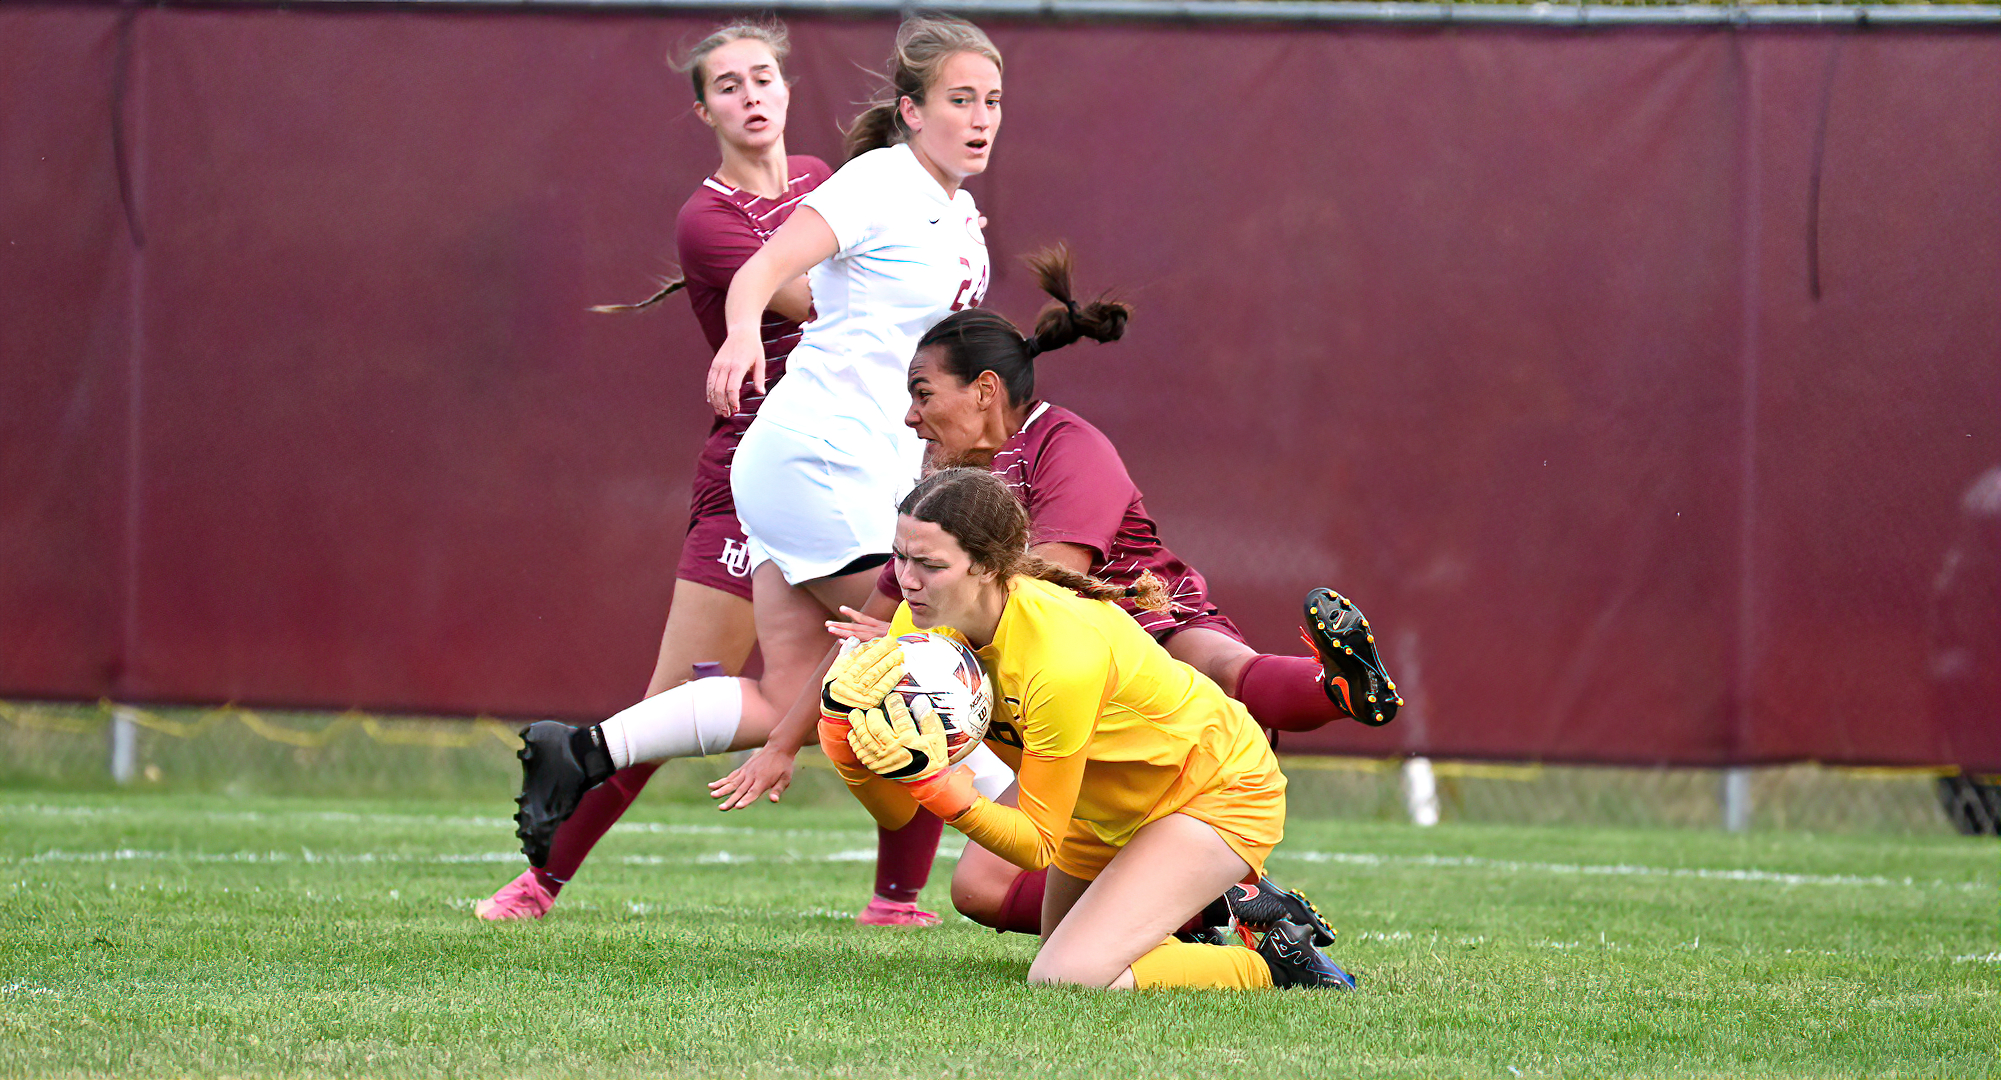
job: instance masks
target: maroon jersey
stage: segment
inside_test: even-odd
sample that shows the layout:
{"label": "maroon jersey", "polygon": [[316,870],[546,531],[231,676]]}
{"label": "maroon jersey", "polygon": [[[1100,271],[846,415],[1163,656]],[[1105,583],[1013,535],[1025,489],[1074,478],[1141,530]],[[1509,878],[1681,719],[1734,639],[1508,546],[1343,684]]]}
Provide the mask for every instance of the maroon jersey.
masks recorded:
{"label": "maroon jersey", "polygon": [[[1241,632],[1210,603],[1204,578],[1165,547],[1114,445],[1097,429],[1072,411],[1043,402],[1036,405],[1021,429],[998,450],[990,466],[1025,504],[1031,521],[1031,544],[1066,542],[1092,550],[1091,575],[1114,584],[1130,586],[1149,570],[1166,584],[1174,604],[1166,611],[1147,611],[1130,599],[1118,602],[1149,633],[1162,640],[1183,629],[1203,625],[1242,640]],[[890,596],[898,595],[893,562],[878,580],[878,587]]]}
{"label": "maroon jersey", "polygon": [[[735,274],[791,214],[802,198],[832,174],[821,159],[803,155],[788,157],[789,181],[783,198],[771,199],[730,187],[711,175],[683,205],[676,220],[676,243],[691,305],[712,351],[720,349],[728,333],[724,311],[727,292]],[[783,361],[799,341],[801,325],[767,310],[760,328],[766,359],[767,389],[783,372]],[[716,427],[734,427],[739,435],[748,425],[763,397],[746,382],[739,413],[716,421]]]}
{"label": "maroon jersey", "polygon": [[[682,206],[676,221],[676,243],[690,303],[712,350],[719,349],[727,334],[724,305],[732,277],[790,215],[801,199],[832,174],[825,162],[811,156],[790,156],[787,192],[781,199],[769,199],[730,187],[711,176]],[[739,413],[715,419],[698,461],[691,494],[691,519],[676,577],[750,597],[748,553],[730,491],[729,470],[737,445],[763,398],[746,379]],[[782,375],[785,359],[800,338],[800,324],[767,311],[760,328],[766,359],[767,389]]]}

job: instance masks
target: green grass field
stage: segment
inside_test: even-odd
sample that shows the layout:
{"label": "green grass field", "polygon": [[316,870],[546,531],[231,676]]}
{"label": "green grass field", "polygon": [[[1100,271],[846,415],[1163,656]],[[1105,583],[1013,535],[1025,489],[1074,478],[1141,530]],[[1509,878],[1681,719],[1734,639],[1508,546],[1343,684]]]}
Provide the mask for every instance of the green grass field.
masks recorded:
{"label": "green grass field", "polygon": [[[1023,985],[1034,942],[953,919],[935,930],[862,930],[850,920],[867,890],[874,835],[859,809],[822,795],[722,817],[681,786],[641,800],[544,922],[487,926],[470,917],[470,905],[517,872],[505,797],[330,797],[86,790],[16,782],[0,798],[0,1075],[386,1076],[713,1075],[961,1076],[1528,1075],[1994,1075],[2001,1072],[2001,850],[1991,840],[1456,825],[1435,829],[1295,817],[1271,871],[1313,895],[1342,932],[1334,954],[1364,979],[1359,993],[1092,992]],[[954,833],[925,899],[943,905]]]}

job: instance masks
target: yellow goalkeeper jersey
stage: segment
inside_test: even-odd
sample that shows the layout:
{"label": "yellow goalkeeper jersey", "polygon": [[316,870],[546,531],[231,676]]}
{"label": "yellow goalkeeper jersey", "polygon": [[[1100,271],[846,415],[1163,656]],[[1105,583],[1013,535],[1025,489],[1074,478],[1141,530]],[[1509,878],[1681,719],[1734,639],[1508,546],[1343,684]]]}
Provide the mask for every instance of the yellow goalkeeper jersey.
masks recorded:
{"label": "yellow goalkeeper jersey", "polygon": [[[1047,866],[1064,835],[1080,825],[1104,845],[1121,846],[1142,826],[1183,808],[1198,796],[1231,788],[1249,777],[1282,793],[1283,779],[1264,736],[1243,706],[1189,665],[1174,659],[1121,608],[1036,579],[1018,577],[1010,581],[1010,595],[992,642],[977,652],[993,683],[994,711],[985,740],[1019,773],[1020,812],[982,800],[953,823],[983,845],[1021,866]],[[900,605],[889,630],[894,635],[914,630],[907,605]]]}

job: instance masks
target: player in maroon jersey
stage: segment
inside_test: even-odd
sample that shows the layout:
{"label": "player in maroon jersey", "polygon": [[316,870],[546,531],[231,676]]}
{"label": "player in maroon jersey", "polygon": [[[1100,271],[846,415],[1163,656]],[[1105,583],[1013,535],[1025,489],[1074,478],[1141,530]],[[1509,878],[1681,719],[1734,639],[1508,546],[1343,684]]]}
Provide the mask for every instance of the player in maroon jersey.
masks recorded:
{"label": "player in maroon jersey", "polygon": [[[1127,600],[1122,605],[1174,656],[1210,677],[1268,729],[1303,732],[1349,716],[1377,726],[1393,719],[1401,702],[1376,650],[1367,623],[1352,603],[1328,589],[1315,589],[1306,597],[1306,636],[1315,656],[1258,654],[1208,598],[1205,579],[1165,547],[1113,443],[1080,416],[1034,396],[1034,359],[1044,348],[1076,339],[1071,325],[1090,325],[1089,336],[1105,341],[1120,335],[1099,330],[1095,323],[1125,320],[1125,306],[1100,302],[1080,307],[1072,295],[1069,253],[1060,248],[1029,259],[1044,288],[1057,300],[1027,338],[1004,317],[982,308],[956,312],[925,333],[909,372],[911,406],[905,421],[925,440],[935,463],[982,465],[1003,476],[1030,511],[1036,555],[1114,584],[1131,585],[1150,572],[1166,584],[1174,605],[1167,611],[1148,611]],[[1038,932],[1042,873],[1028,874],[975,846],[967,846],[952,881],[955,905],[966,916],[1001,929]],[[852,622],[829,627],[841,636],[873,636],[899,596],[893,572],[886,569],[869,604]],[[1261,890],[1232,889],[1232,906],[1253,907]]]}
{"label": "player in maroon jersey", "polygon": [[[684,287],[712,351],[727,337],[723,305],[733,275],[832,171],[817,157],[787,155],[784,136],[790,95],[781,67],[788,47],[783,26],[740,23],[722,27],[695,46],[680,67],[690,72],[697,115],[715,131],[722,164],[682,206],[676,221],[676,243],[684,276],[642,303],[599,310],[628,310],[647,306]],[[721,669],[700,674],[737,674],[755,642],[749,556],[730,490],[730,462],[764,395],[746,380],[738,412],[715,419],[699,457],[692,489],[690,522],[677,569],[673,596],[647,697],[689,680],[698,664]],[[475,908],[484,919],[538,918],[546,912],[598,840],[629,807],[659,763],[636,763],[589,792],[552,838],[547,864],[531,868]],[[877,894],[861,921],[881,925],[932,924],[937,916],[917,910],[913,900],[928,878],[938,833],[934,824],[926,835],[885,834],[878,866]],[[779,290],[765,310],[761,326],[767,388],[778,378],[813,308],[805,277],[799,277]],[[732,738],[730,749],[762,744],[765,733],[745,724]]]}

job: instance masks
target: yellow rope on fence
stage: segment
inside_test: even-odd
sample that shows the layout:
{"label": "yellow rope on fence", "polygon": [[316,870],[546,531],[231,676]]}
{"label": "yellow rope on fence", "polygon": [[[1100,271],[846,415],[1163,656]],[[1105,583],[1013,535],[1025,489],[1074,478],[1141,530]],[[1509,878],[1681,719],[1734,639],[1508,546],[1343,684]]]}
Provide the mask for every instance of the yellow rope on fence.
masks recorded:
{"label": "yellow rope on fence", "polygon": [[0,701],[0,717],[19,727],[81,735],[94,733],[101,725],[101,721],[96,722],[67,717],[46,716],[40,710],[15,706]]}
{"label": "yellow rope on fence", "polygon": [[1354,757],[1316,756],[1287,754],[1282,759],[1282,769],[1286,771],[1303,770],[1338,771],[1358,772],[1370,774],[1382,774],[1396,771],[1401,765],[1400,758],[1382,759]]}
{"label": "yellow rope on fence", "polygon": [[1478,762],[1434,761],[1433,770],[1435,775],[1442,778],[1455,778],[1528,782],[1540,780],[1543,776],[1543,768],[1540,764],[1518,765],[1506,765]]}
{"label": "yellow rope on fence", "polygon": [[386,745],[412,745],[452,749],[468,748],[489,736],[510,747],[518,746],[519,738],[515,729],[490,718],[481,717],[462,725],[471,729],[452,732],[437,730],[399,730],[386,727],[374,717],[358,714],[347,714],[358,717],[363,730],[371,739]]}
{"label": "yellow rope on fence", "polygon": [[1923,778],[1936,778],[1959,775],[1961,770],[1953,766],[1820,766],[1832,769],[1840,774],[1854,779],[1903,780]]}
{"label": "yellow rope on fence", "polygon": [[206,710],[187,722],[173,719],[142,709],[100,700],[101,715],[95,718],[59,715],[46,708],[0,702],[0,718],[18,727],[80,735],[97,734],[115,715],[124,714],[136,725],[176,739],[194,739],[232,719],[263,740],[304,748],[324,748],[355,727],[371,740],[384,745],[467,749],[490,737],[511,748],[519,743],[515,727],[487,717],[419,726],[423,722],[386,723],[376,717],[349,710],[319,729],[291,728],[269,720],[249,709],[227,706]]}

